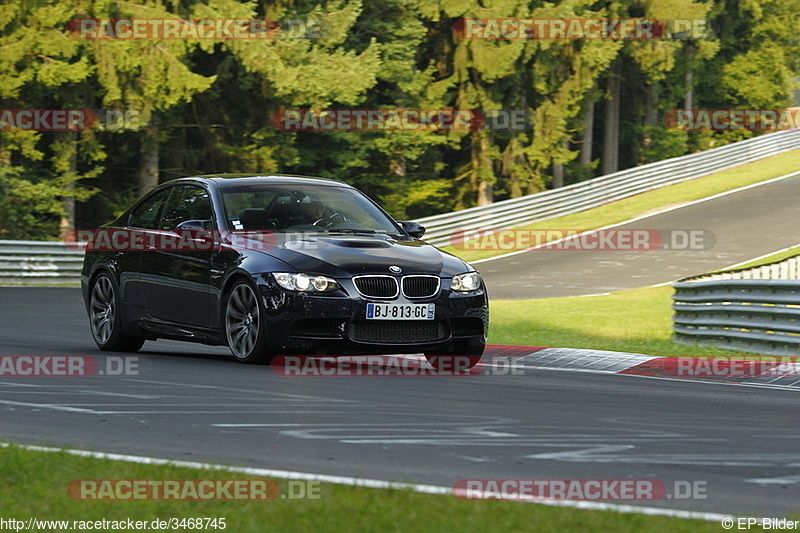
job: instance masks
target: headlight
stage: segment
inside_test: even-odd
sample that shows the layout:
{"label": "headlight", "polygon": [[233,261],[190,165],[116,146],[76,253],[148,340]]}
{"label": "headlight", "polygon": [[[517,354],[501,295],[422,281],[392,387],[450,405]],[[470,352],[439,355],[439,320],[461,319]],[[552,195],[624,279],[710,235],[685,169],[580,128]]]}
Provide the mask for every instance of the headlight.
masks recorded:
{"label": "headlight", "polygon": [[461,274],[453,277],[451,288],[453,291],[462,292],[471,292],[479,289],[481,285],[481,276],[476,272],[471,272],[469,273]]}
{"label": "headlight", "polygon": [[288,290],[306,292],[329,292],[339,288],[338,282],[328,277],[311,275],[304,273],[273,273],[273,277],[280,286]]}

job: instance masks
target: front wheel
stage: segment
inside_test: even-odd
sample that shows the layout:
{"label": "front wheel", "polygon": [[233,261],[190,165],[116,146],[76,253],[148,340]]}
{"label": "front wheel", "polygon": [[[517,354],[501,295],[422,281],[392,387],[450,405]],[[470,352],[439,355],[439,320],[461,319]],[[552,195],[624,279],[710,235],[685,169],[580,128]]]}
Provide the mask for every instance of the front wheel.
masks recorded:
{"label": "front wheel", "polygon": [[118,296],[118,288],[115,279],[106,273],[102,273],[95,278],[90,290],[90,300],[89,311],[91,331],[97,346],[103,351],[113,351],[134,352],[139,350],[145,341],[143,337],[128,335],[123,332],[121,322],[121,313]]}
{"label": "front wheel", "polygon": [[225,302],[224,326],[228,345],[236,360],[243,363],[260,363],[267,362],[272,358],[267,350],[267,339],[265,323],[265,314],[257,296],[255,288],[245,280],[240,280],[235,283],[228,293]]}

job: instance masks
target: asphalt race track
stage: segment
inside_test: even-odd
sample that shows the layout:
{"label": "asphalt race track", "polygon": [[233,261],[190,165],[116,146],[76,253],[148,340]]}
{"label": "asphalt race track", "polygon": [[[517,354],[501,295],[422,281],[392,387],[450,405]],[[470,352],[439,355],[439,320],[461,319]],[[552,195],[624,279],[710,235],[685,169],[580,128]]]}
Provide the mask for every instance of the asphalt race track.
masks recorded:
{"label": "asphalt race track", "polygon": [[[522,375],[483,374],[471,377],[279,377],[269,367],[239,365],[229,359],[227,349],[167,341],[147,342],[137,357],[138,370],[122,376],[64,377],[0,377],[0,440],[60,446],[155,457],[448,486],[462,479],[661,479],[674,497],[674,482],[693,483],[705,490],[689,498],[639,502],[635,505],[782,518],[800,513],[800,440],[797,390],[705,383],[527,368]],[[800,179],[792,178],[640,220],[634,227],[650,229],[701,229],[714,231],[718,243],[710,250],[633,252],[551,251],[525,253],[480,264],[493,298],[580,295],[660,283],[718,268],[797,243]],[[102,370],[123,355],[97,352],[89,332],[88,321],[77,288],[0,288],[0,355],[84,355],[96,358]]]}
{"label": "asphalt race track", "polygon": [[[706,498],[650,500],[637,505],[761,516],[785,517],[800,508],[800,455],[796,391],[560,371],[527,370],[524,375],[484,375],[462,377],[279,377],[270,368],[241,365],[227,359],[227,349],[167,341],[147,342],[138,357],[138,376],[0,378],[0,436],[5,440],[156,457],[451,486],[459,479],[661,479],[672,494],[675,481],[700,483]],[[95,349],[77,288],[0,288],[0,355],[87,355],[97,358],[101,369],[118,354],[102,354]]]}
{"label": "asphalt race track", "polygon": [[[716,270],[765,254],[800,243],[797,223],[800,218],[800,175],[652,216],[616,228],[653,230],[710,231],[717,239],[711,248],[698,250],[664,249],[643,251],[554,249],[531,251],[478,263],[476,267],[486,278],[490,296],[496,299],[520,299],[586,295],[654,285],[674,281],[680,278]],[[684,241],[676,240],[675,245],[682,245]]]}

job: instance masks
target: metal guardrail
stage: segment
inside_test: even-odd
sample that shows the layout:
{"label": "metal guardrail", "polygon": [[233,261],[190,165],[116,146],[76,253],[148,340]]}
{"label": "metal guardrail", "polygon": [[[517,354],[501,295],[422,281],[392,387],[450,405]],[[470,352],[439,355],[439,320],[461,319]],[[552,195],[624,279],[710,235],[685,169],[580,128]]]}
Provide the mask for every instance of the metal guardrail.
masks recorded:
{"label": "metal guardrail", "polygon": [[64,242],[26,241],[0,240],[0,284],[13,285],[17,284],[34,285],[73,284],[79,283],[84,254],[83,250],[73,246],[68,247]]}
{"label": "metal guardrail", "polygon": [[678,343],[725,348],[775,355],[800,355],[800,280],[798,274],[800,256],[794,256],[784,260],[756,267],[724,272],[718,272],[684,279],[674,283],[673,307],[673,340]]}
{"label": "metal guardrail", "polygon": [[460,211],[422,218],[417,221],[428,229],[424,239],[429,243],[441,246],[450,244],[452,236],[471,230],[490,230],[519,227],[527,224],[577,212],[609,202],[618,200],[655,189],[706,175],[787,151],[800,148],[800,130],[789,130],[768,134],[697,153],[635,167],[557,189],[549,190],[518,198],[501,201],[490,205],[465,209]]}

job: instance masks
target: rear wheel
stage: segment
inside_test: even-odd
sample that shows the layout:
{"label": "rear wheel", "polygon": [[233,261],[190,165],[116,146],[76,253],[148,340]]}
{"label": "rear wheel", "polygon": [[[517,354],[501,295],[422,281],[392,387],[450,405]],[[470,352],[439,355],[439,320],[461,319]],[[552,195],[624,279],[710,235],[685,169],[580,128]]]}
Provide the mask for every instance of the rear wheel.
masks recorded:
{"label": "rear wheel", "polygon": [[272,358],[267,349],[267,340],[264,308],[257,296],[255,288],[245,280],[238,280],[230,289],[225,300],[225,308],[224,323],[228,345],[236,360],[243,363],[259,363],[268,362]]}
{"label": "rear wheel", "polygon": [[95,278],[90,290],[90,298],[89,311],[91,331],[96,344],[101,350],[112,351],[135,352],[141,348],[145,340],[141,337],[125,334],[122,329],[120,308],[118,296],[118,288],[115,279],[106,273],[102,273]]}

